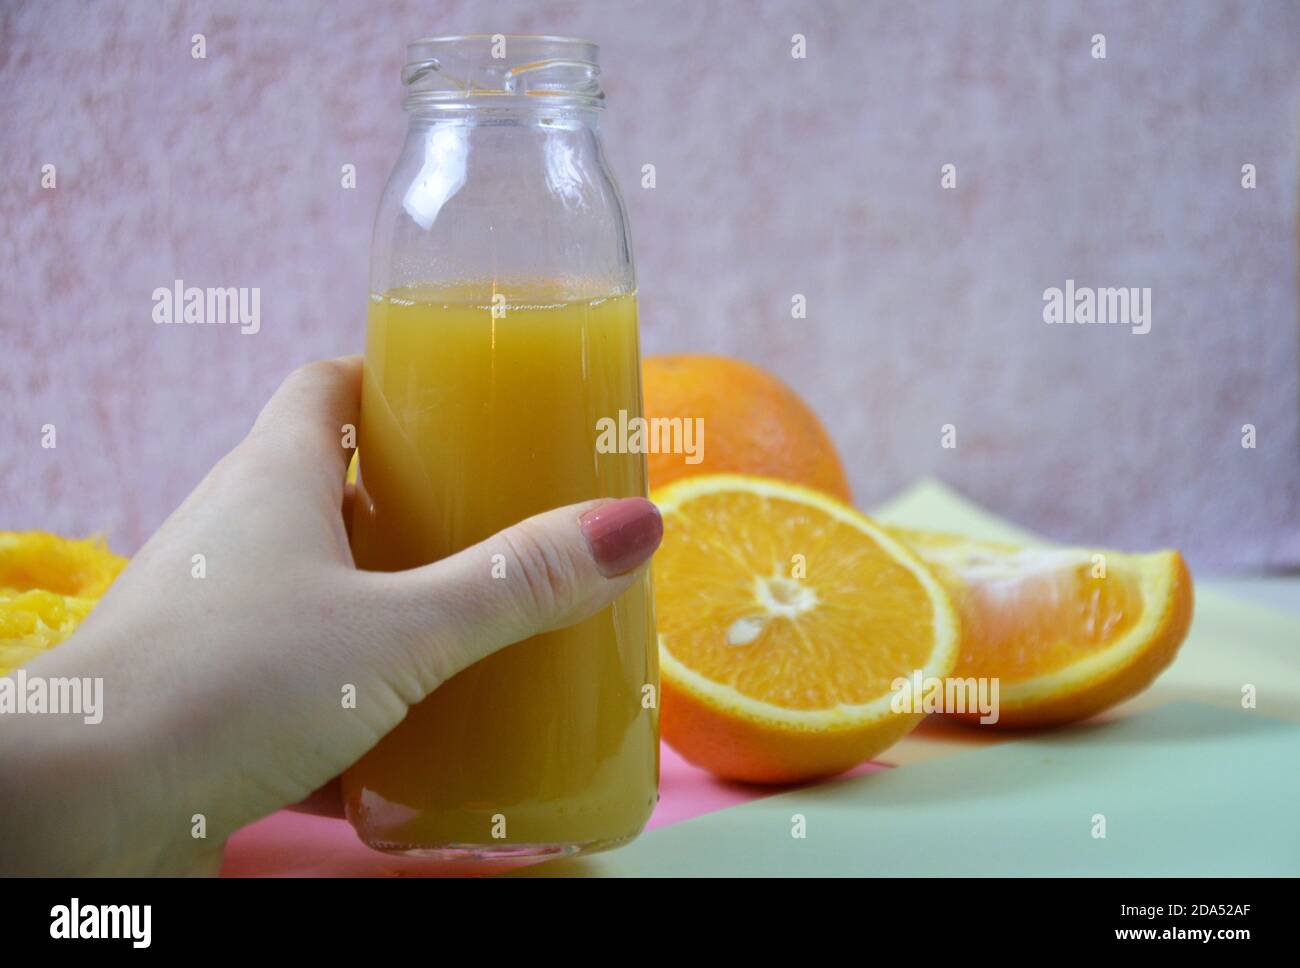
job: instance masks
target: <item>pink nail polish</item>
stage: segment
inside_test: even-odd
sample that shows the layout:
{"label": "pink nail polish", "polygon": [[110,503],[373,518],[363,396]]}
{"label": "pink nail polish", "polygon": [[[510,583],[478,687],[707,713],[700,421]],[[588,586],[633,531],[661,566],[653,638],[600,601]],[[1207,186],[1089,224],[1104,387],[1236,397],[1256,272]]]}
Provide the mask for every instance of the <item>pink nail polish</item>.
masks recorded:
{"label": "pink nail polish", "polygon": [[612,577],[628,572],[646,561],[659,545],[663,532],[662,518],[657,507],[646,498],[634,497],[612,501],[591,510],[581,516],[579,523],[598,568],[605,577]]}

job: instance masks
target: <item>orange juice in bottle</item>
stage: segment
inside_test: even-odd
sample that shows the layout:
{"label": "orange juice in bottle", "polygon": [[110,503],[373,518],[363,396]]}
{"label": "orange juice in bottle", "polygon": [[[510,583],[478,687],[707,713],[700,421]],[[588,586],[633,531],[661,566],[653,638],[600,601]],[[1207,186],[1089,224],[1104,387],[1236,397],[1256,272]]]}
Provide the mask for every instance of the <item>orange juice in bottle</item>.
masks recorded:
{"label": "orange juice in bottle", "polygon": [[[503,57],[493,57],[491,36],[417,41],[404,75],[411,128],[377,216],[360,427],[358,496],[352,521],[353,552],[359,569],[398,571],[441,559],[540,511],[595,498],[646,494],[645,455],[606,452],[596,446],[600,421],[642,415],[635,286],[623,204],[601,153],[597,127],[601,101],[594,44],[560,38],[505,37]],[[614,604],[586,620],[496,652],[443,684],[343,777],[348,816],[364,841],[377,848],[464,862],[524,861],[613,846],[641,831],[658,797],[657,657],[649,569]]]}

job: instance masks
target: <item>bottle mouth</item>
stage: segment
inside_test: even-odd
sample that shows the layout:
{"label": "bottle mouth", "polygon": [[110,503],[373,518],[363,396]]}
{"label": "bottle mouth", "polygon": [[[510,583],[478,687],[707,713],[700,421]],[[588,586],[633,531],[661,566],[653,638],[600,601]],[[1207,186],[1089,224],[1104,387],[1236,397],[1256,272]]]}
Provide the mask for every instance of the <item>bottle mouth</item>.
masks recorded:
{"label": "bottle mouth", "polygon": [[401,76],[405,90],[404,107],[424,105],[446,106],[495,104],[503,106],[544,103],[598,108],[603,105],[597,44],[582,39],[556,36],[493,34],[473,34],[420,39],[408,45],[408,59]]}

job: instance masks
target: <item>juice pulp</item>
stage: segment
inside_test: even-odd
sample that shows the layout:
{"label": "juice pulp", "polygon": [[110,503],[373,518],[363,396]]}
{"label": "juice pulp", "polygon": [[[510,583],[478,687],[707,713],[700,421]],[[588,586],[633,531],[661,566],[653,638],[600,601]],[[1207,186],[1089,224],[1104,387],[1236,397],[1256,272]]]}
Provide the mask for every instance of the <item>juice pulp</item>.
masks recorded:
{"label": "juice pulp", "polygon": [[[642,415],[635,295],[567,303],[550,297],[542,286],[523,291],[476,289],[507,297],[494,317],[491,296],[466,297],[466,290],[429,287],[372,295],[359,436],[358,494],[352,521],[352,547],[358,568],[381,571],[411,568],[450,555],[542,510],[595,498],[645,495],[645,455],[596,452],[599,419]],[[347,815],[367,844],[389,850],[517,851],[522,847],[595,849],[631,837],[641,830],[657,799],[658,757],[657,701],[658,671],[649,569],[618,601],[587,621],[503,649],[458,674],[411,710],[403,722],[343,776]],[[494,580],[485,560],[483,581]]]}

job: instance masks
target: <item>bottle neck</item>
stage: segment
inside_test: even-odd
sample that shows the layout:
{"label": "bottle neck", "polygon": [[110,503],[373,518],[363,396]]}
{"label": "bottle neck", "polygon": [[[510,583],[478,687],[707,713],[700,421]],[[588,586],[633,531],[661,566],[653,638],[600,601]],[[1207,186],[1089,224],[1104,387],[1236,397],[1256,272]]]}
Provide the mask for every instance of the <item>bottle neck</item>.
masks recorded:
{"label": "bottle neck", "polygon": [[477,97],[460,101],[439,100],[404,104],[411,129],[422,129],[437,124],[533,126],[561,130],[597,130],[604,107],[561,98],[492,98]]}

